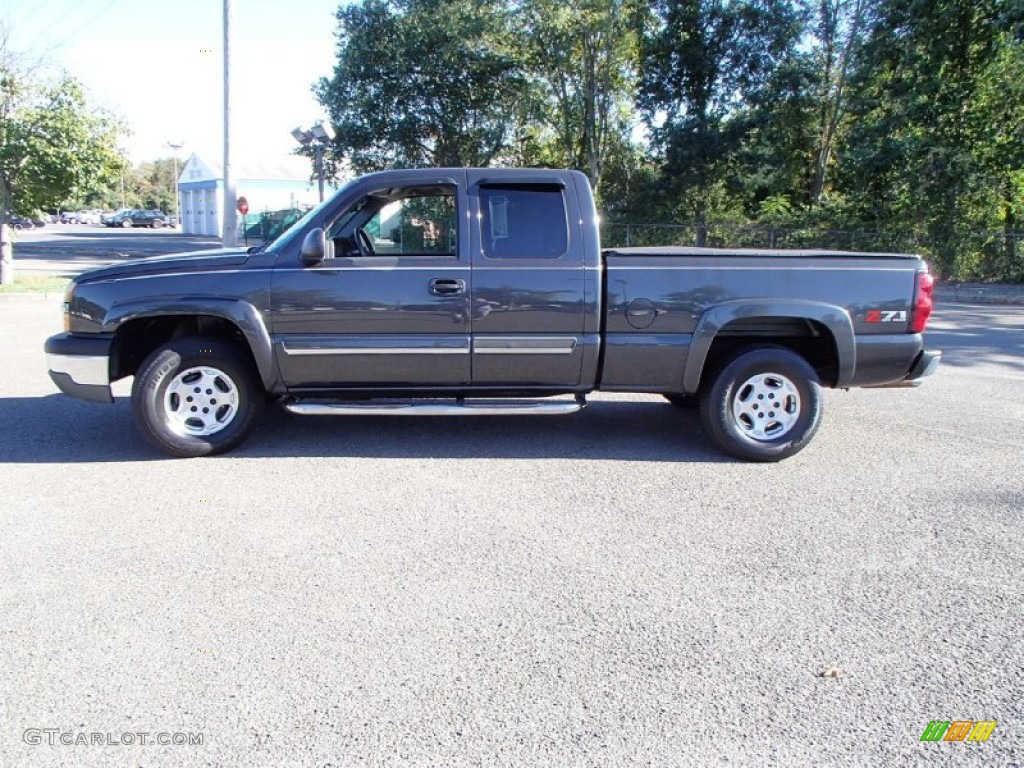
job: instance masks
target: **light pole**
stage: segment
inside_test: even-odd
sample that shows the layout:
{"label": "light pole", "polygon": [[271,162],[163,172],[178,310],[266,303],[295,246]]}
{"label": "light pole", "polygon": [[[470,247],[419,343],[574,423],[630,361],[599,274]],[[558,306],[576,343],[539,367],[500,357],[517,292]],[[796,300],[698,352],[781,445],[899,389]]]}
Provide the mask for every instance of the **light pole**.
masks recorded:
{"label": "light pole", "polygon": [[323,155],[324,150],[335,137],[334,128],[327,122],[318,122],[307,131],[298,126],[291,132],[293,137],[303,146],[310,146],[314,153],[315,172],[318,180],[319,201],[324,202],[324,178]]}
{"label": "light pole", "polygon": [[175,140],[166,142],[166,146],[172,149],[174,152],[172,156],[173,160],[174,195],[175,209],[174,213],[179,226],[183,226],[181,218],[179,182],[179,178],[177,162],[177,152],[184,146],[184,142]]}
{"label": "light pole", "polygon": [[232,248],[237,245],[237,190],[233,170],[231,117],[234,94],[232,78],[231,59],[234,37],[234,0],[223,0],[223,29],[224,51],[223,55],[224,73],[223,167],[222,238],[223,247]]}

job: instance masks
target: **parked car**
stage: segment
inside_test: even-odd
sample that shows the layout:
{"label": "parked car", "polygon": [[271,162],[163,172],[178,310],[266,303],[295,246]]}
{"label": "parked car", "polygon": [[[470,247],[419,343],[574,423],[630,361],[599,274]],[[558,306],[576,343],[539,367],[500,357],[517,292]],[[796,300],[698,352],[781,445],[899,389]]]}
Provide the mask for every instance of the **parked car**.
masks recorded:
{"label": "parked car", "polygon": [[707,434],[724,452],[753,461],[778,461],[804,449],[820,426],[824,388],[915,386],[935,371],[942,353],[924,348],[923,333],[932,309],[933,280],[920,256],[901,254],[655,247],[600,249],[597,211],[587,177],[576,171],[488,169],[394,170],[356,178],[263,250],[233,249],[123,262],[74,276],[64,304],[65,331],[45,343],[51,378],[64,393],[88,400],[113,403],[110,382],[134,375],[133,410],[142,433],[162,451],[183,457],[227,452],[249,435],[268,399],[277,399],[291,412],[307,415],[461,415],[566,414],[581,411],[591,391],[660,393],[674,404],[698,403]]}
{"label": "parked car", "polygon": [[45,222],[41,219],[36,217],[31,217],[13,216],[10,221],[10,225],[16,230],[23,230],[36,228],[45,226]]}
{"label": "parked car", "polygon": [[170,225],[169,217],[158,209],[142,210],[133,209],[117,214],[106,221],[106,226],[127,228],[136,227],[150,227],[156,229]]}
{"label": "parked car", "polygon": [[124,208],[114,211],[112,210],[103,212],[100,216],[100,223],[109,226],[113,226],[108,222],[113,218],[121,215],[130,211],[131,209]]}

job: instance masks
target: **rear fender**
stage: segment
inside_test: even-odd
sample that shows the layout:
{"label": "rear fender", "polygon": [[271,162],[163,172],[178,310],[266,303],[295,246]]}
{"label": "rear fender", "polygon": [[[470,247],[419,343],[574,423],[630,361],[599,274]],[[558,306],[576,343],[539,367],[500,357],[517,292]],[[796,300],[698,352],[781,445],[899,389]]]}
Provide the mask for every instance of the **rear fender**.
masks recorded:
{"label": "rear fender", "polygon": [[851,318],[844,308],[824,303],[794,300],[762,300],[758,301],[742,300],[715,305],[704,312],[700,318],[695,330],[684,370],[683,389],[686,394],[698,393],[702,373],[713,341],[723,328],[733,321],[753,317],[771,317],[804,319],[814,321],[822,325],[830,332],[836,348],[838,363],[837,387],[844,387],[852,380],[856,366],[856,350],[854,330]]}

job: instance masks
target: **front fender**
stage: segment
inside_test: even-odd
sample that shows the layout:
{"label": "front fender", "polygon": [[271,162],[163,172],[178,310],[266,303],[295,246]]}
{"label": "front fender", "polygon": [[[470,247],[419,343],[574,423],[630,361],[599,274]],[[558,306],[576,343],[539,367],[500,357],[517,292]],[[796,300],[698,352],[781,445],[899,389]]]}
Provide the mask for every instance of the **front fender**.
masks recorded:
{"label": "front fender", "polygon": [[713,341],[720,331],[732,321],[754,317],[791,318],[811,320],[823,325],[831,334],[836,348],[838,363],[837,387],[847,386],[853,378],[856,367],[856,345],[852,321],[847,311],[843,308],[825,303],[795,300],[742,300],[714,305],[702,314],[695,329],[684,371],[683,382],[684,392],[690,395],[698,392],[702,372]]}
{"label": "front fender", "polygon": [[236,298],[204,297],[169,300],[144,300],[122,303],[111,308],[102,320],[102,328],[105,333],[113,333],[126,322],[149,317],[186,316],[196,317],[201,316],[217,317],[229,321],[239,329],[247,342],[265,388],[268,392],[274,389],[280,378],[273,355],[271,338],[260,311],[249,302]]}

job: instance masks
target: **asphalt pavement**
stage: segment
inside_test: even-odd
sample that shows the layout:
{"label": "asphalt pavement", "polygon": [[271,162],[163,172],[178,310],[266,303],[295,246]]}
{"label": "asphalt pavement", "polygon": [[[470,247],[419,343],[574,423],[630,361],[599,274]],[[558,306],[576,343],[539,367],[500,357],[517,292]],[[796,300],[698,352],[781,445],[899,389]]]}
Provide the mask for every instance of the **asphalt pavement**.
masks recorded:
{"label": "asphalt pavement", "polygon": [[[601,395],[581,414],[565,417],[311,419],[273,412],[250,441],[228,457],[170,461],[150,449],[132,425],[125,381],[113,405],[88,404],[60,395],[46,376],[42,341],[60,329],[59,298],[0,302],[0,526],[0,766],[805,766],[1020,765],[1024,754],[1024,462],[1024,309],[940,305],[927,341],[946,352],[941,370],[920,389],[827,392],[823,426],[807,450],[778,465],[732,461],[712,449],[695,415],[653,397]],[[989,741],[921,743],[921,734],[933,720],[998,721]],[[200,739],[201,744],[151,744],[161,734]]]}
{"label": "asphalt pavement", "polygon": [[183,234],[180,230],[126,229],[89,225],[57,224],[38,229],[17,231],[14,249],[14,260],[16,275],[40,276],[45,275],[63,275],[70,276],[91,268],[127,260],[171,253],[220,248],[221,242],[219,238]]}

